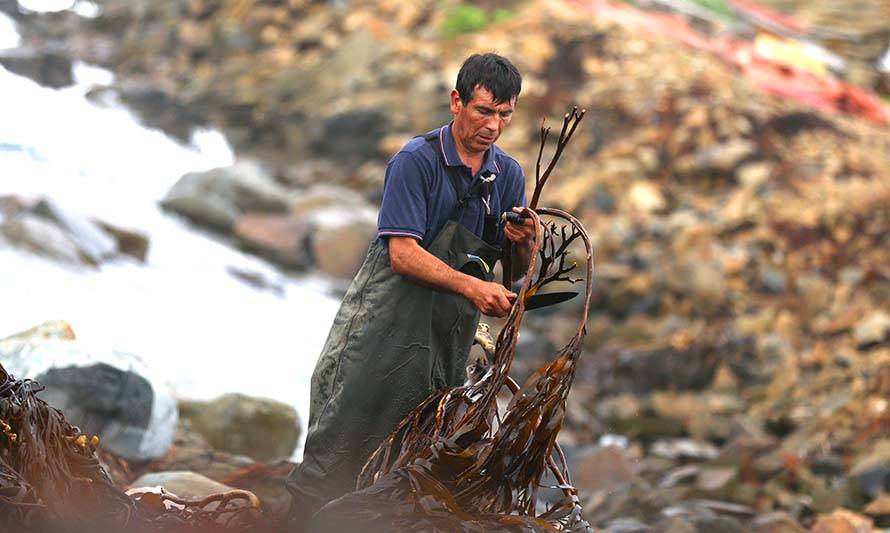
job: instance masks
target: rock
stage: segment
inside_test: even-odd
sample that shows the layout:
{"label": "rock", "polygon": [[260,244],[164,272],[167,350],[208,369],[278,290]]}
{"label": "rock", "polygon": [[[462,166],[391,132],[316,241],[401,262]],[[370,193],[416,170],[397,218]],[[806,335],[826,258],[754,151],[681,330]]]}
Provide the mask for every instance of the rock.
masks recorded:
{"label": "rock", "polygon": [[149,237],[145,234],[139,231],[118,227],[104,221],[94,219],[93,223],[97,225],[116,240],[118,249],[120,253],[127,255],[143,263],[146,261],[149,247]]}
{"label": "rock", "polygon": [[758,186],[766,182],[773,172],[773,165],[763,162],[755,162],[742,165],[736,169],[736,176],[738,181],[744,185],[754,187]]}
{"label": "rock", "polygon": [[645,524],[635,519],[627,518],[618,518],[607,522],[604,526],[605,530],[611,533],[649,533],[652,529]]}
{"label": "rock", "polygon": [[871,533],[873,530],[873,521],[866,517],[845,509],[840,509],[827,516],[820,516],[811,527],[810,533]]}
{"label": "rock", "polygon": [[577,464],[572,475],[573,484],[583,492],[606,491],[612,491],[619,487],[625,486],[631,483],[635,477],[635,473],[625,457],[625,452],[617,447],[609,446],[594,449],[587,453],[580,455],[577,459]]}
{"label": "rock", "polygon": [[295,215],[302,217],[309,216],[314,212],[330,207],[355,208],[363,209],[371,207],[359,193],[354,190],[342,186],[319,183],[308,188],[296,194],[291,200],[290,211]]}
{"label": "rock", "polygon": [[784,293],[786,289],[787,277],[783,272],[767,264],[761,264],[758,271],[762,289],[769,293],[776,294]]}
{"label": "rock", "polygon": [[266,461],[288,457],[294,452],[299,436],[300,428],[296,412],[293,407],[273,400],[254,398],[245,395],[232,393],[224,395],[210,402],[190,401],[180,401],[180,410],[182,418],[189,421],[193,430],[204,437],[214,449],[230,453],[245,455],[260,461]]}
{"label": "rock", "polygon": [[874,311],[856,324],[853,335],[858,347],[862,348],[881,343],[890,338],[890,314],[884,311]]}
{"label": "rock", "polygon": [[129,493],[140,489],[159,486],[183,499],[202,499],[211,495],[231,491],[232,487],[208,478],[202,475],[188,471],[165,471],[144,474],[131,483]]}
{"label": "rock", "polygon": [[312,263],[307,249],[309,226],[307,222],[293,215],[280,214],[248,213],[239,217],[234,227],[233,233],[241,246],[248,250],[256,253],[286,267],[297,269],[305,269]]}
{"label": "rock", "polygon": [[44,198],[33,209],[34,213],[45,218],[61,228],[76,245],[84,259],[94,265],[99,265],[104,261],[115,256],[118,252],[117,242],[102,229],[89,220],[66,210],[53,201]]}
{"label": "rock", "polygon": [[864,514],[877,518],[880,517],[890,517],[890,494],[885,493],[878,496],[863,509]]}
{"label": "rock", "polygon": [[876,442],[855,460],[850,470],[850,476],[855,479],[861,492],[870,498],[875,498],[882,492],[890,492],[890,439],[884,439]]}
{"label": "rock", "polygon": [[664,210],[666,206],[666,202],[660,190],[655,184],[647,182],[635,182],[631,187],[628,193],[628,199],[634,209],[645,213],[658,212]]}
{"label": "rock", "polygon": [[753,530],[758,533],[806,533],[804,529],[799,525],[789,513],[782,511],[776,511],[756,517],[752,522]]}
{"label": "rock", "polygon": [[77,246],[63,230],[42,217],[29,213],[24,213],[0,223],[0,232],[12,245],[55,260],[74,265],[81,265],[85,264]]}
{"label": "rock", "polygon": [[0,343],[0,361],[10,373],[18,377],[34,379],[47,388],[39,395],[51,405],[61,410],[72,424],[79,426],[85,433],[99,435],[101,446],[116,455],[131,461],[144,461],[162,456],[172,442],[177,419],[177,411],[175,401],[167,388],[137,356],[121,352],[95,352],[72,340],[38,340],[30,339]]}
{"label": "rock", "polygon": [[714,466],[702,468],[696,481],[696,488],[710,497],[716,494],[726,496],[727,488],[737,479],[738,473],[738,468],[733,466],[719,467]]}
{"label": "rock", "polygon": [[810,471],[814,474],[828,478],[836,477],[842,475],[844,472],[844,467],[841,461],[838,457],[832,455],[816,457],[810,464]]}
{"label": "rock", "polygon": [[322,135],[312,144],[316,153],[327,156],[334,160],[356,164],[366,160],[380,157],[378,146],[381,138],[389,131],[388,126],[389,122],[385,113],[378,109],[357,109],[340,113],[324,120],[322,127]]}
{"label": "rock", "polygon": [[71,60],[61,52],[46,50],[38,50],[26,47],[12,49],[0,50],[0,64],[12,73],[27,77],[41,85],[52,88],[59,88],[69,86],[74,84]]}
{"label": "rock", "polygon": [[29,342],[35,342],[48,339],[67,340],[75,340],[76,338],[73,330],[67,322],[60,320],[48,321],[24,331],[8,336],[0,340],[0,344],[6,343],[11,345],[22,341]]}
{"label": "rock", "polygon": [[205,172],[194,172],[186,174],[174,185],[161,202],[163,208],[182,215],[199,224],[205,225],[217,230],[227,232],[233,228],[240,214],[251,211],[279,213],[285,213],[289,207],[289,195],[258,163],[251,161],[240,161],[229,167],[218,168]]}
{"label": "rock", "polygon": [[672,459],[684,458],[689,459],[708,460],[717,458],[719,454],[718,448],[706,442],[700,442],[689,439],[662,439],[654,442],[652,446],[651,453],[661,457]]}
{"label": "rock", "polygon": [[315,266],[324,273],[336,278],[351,279],[359,269],[367,253],[369,246],[376,236],[377,230],[376,213],[371,209],[351,209],[340,207],[332,207],[313,212],[310,218],[312,229],[310,237],[310,249]]}

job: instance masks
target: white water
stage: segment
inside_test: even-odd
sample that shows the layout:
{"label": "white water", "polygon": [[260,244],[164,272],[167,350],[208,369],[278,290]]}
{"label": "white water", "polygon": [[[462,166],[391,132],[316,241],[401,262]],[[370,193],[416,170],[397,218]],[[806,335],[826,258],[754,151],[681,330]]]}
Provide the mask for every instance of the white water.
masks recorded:
{"label": "white water", "polygon": [[[315,279],[290,280],[261,260],[240,253],[158,211],[157,202],[183,173],[231,164],[233,155],[221,134],[207,130],[195,135],[193,147],[183,147],[157,131],[142,128],[125,109],[96,107],[83,97],[92,84],[110,82],[110,72],[80,64],[75,67],[76,86],[60,90],[45,89],[0,67],[0,195],[49,196],[68,209],[150,235],[149,257],[145,265],[121,258],[96,270],[73,269],[16,249],[0,248],[0,338],[54,318],[68,321],[81,341],[102,349],[114,349],[136,353],[168,379],[175,392],[182,397],[210,398],[229,391],[274,398],[296,406],[305,428],[308,411],[309,378],[339,302],[326,293],[326,282]],[[283,287],[284,294],[252,288],[227,273],[227,266],[259,272]],[[0,48],[18,44],[12,21],[0,14]]]}

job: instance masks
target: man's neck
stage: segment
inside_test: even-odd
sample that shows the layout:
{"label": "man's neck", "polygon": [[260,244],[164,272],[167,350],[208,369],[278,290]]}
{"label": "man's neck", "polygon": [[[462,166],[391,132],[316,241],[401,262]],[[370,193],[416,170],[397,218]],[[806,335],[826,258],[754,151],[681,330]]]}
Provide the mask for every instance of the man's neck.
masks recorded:
{"label": "man's neck", "polygon": [[482,166],[485,155],[485,151],[479,152],[470,152],[462,145],[457,136],[453,124],[449,131],[450,132],[458,154],[461,160],[466,166],[470,167],[474,176],[478,173]]}

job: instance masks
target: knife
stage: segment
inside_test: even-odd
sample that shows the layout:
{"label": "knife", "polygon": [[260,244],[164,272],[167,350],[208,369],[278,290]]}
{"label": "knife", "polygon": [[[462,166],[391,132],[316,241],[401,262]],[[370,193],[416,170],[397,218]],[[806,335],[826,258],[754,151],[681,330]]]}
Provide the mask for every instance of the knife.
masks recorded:
{"label": "knife", "polygon": [[525,302],[525,310],[527,311],[549,306],[557,304],[571,299],[578,295],[578,292],[554,292],[550,293],[536,294],[526,297]]}

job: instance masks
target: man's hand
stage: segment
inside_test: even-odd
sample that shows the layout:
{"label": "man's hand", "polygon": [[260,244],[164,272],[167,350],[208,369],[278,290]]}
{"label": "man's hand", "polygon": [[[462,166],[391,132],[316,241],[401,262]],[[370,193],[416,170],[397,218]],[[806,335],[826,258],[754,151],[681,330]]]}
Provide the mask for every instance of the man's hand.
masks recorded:
{"label": "man's hand", "polygon": [[502,317],[509,313],[516,295],[497,283],[486,282],[453,269],[421,247],[413,237],[389,237],[389,255],[392,269],[395,273],[406,276],[420,283],[465,297],[481,312],[489,316]]}
{"label": "man's hand", "polygon": [[463,291],[463,296],[472,302],[480,312],[488,316],[497,317],[502,317],[507,315],[510,311],[512,307],[512,303],[517,295],[497,283],[483,281],[476,278],[471,278],[473,281],[467,284]]}
{"label": "man's hand", "polygon": [[[534,222],[531,218],[524,218],[521,225],[508,221],[504,227],[504,233],[507,238],[516,245],[521,245],[530,246],[534,239],[536,234],[536,230]],[[512,210],[515,213],[521,213],[523,209],[515,206]]]}

